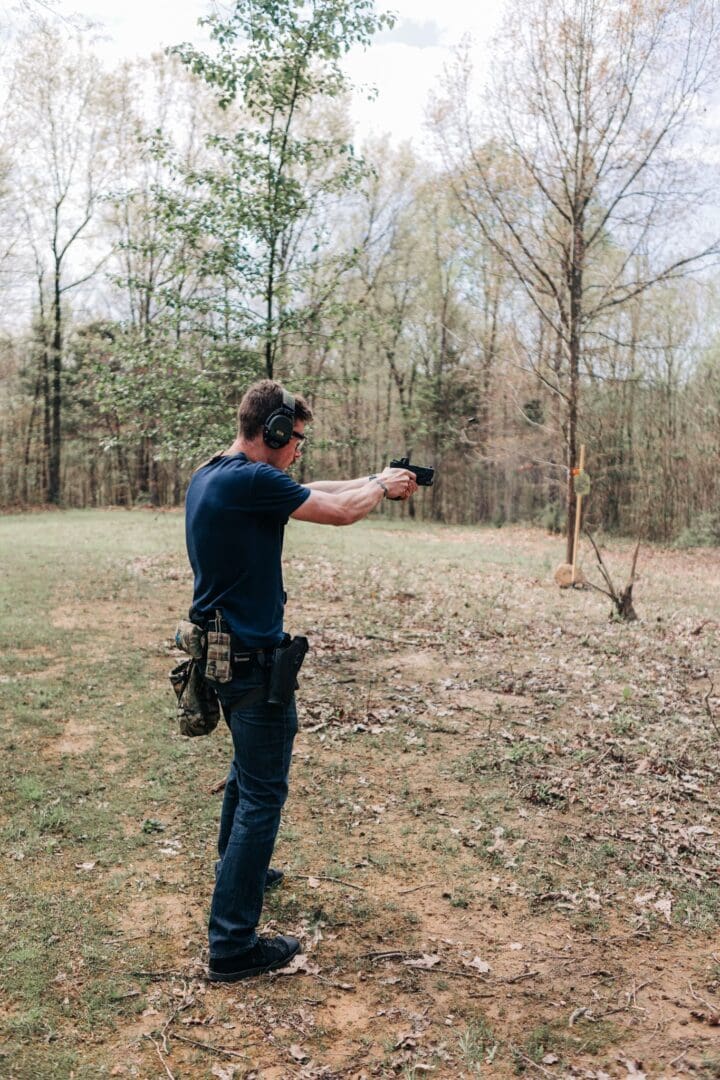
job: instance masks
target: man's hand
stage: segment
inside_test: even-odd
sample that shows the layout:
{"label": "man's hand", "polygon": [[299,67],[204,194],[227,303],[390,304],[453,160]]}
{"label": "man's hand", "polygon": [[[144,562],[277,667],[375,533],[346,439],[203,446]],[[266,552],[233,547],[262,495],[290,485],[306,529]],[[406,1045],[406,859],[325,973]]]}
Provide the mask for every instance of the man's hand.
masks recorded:
{"label": "man's hand", "polygon": [[386,467],[377,477],[387,488],[389,498],[394,499],[406,500],[417,490],[418,486],[414,474],[406,469]]}

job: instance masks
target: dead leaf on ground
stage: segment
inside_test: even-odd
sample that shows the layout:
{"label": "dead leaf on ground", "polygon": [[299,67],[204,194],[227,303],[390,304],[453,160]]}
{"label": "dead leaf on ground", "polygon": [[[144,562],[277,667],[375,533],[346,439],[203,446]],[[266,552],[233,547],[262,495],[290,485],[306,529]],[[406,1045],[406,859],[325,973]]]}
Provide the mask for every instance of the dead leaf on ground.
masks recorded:
{"label": "dead leaf on ground", "polygon": [[720,1014],[713,1012],[704,1012],[700,1010],[691,1010],[690,1014],[694,1019],[707,1024],[713,1027],[720,1027]]}
{"label": "dead leaf on ground", "polygon": [[618,1062],[627,1069],[627,1075],[636,1078],[636,1080],[646,1080],[646,1075],[642,1067],[642,1062],[629,1058],[618,1056]]}
{"label": "dead leaf on ground", "polygon": [[275,976],[285,976],[295,974],[299,974],[316,975],[320,973],[320,967],[315,964],[311,964],[307,956],[301,953],[296,955],[289,963],[275,972]]}
{"label": "dead leaf on ground", "polygon": [[221,1080],[231,1080],[235,1077],[239,1067],[233,1064],[223,1065],[216,1063],[211,1068],[211,1075]]}
{"label": "dead leaf on ground", "polygon": [[436,954],[426,954],[424,952],[420,958],[410,959],[405,959],[403,962],[404,965],[409,967],[423,969],[430,969],[440,963],[440,956]]}
{"label": "dead leaf on ground", "polygon": [[483,960],[478,955],[471,961],[463,961],[464,966],[474,969],[481,973],[488,973],[492,970],[490,964]]}

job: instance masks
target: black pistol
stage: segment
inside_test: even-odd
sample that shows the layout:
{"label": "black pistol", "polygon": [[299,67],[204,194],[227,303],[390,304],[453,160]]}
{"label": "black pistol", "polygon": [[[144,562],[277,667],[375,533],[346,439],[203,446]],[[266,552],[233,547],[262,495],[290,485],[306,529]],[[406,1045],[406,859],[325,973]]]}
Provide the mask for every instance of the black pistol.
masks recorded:
{"label": "black pistol", "polygon": [[417,465],[411,464],[408,456],[390,461],[390,468],[403,468],[413,473],[416,479],[418,486],[432,486],[434,477],[434,469],[429,467],[424,467]]}

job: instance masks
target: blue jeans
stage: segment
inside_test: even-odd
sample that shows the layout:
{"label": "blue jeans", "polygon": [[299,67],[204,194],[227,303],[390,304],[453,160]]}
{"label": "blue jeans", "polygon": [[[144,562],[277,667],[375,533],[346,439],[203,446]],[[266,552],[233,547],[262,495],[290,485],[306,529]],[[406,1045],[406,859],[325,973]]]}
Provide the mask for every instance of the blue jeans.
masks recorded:
{"label": "blue jeans", "polygon": [[257,940],[256,929],[262,908],[266,873],[269,866],[280,821],[281,811],[288,795],[288,779],[294,737],[297,731],[297,716],[294,698],[287,707],[262,702],[247,706],[231,704],[239,695],[257,686],[265,685],[266,672],[254,664],[252,671],[228,684],[215,684],[233,738],[234,754],[226,784],[220,822],[215,888],[212,900],[209,924],[209,945],[211,958],[234,956],[251,948]]}

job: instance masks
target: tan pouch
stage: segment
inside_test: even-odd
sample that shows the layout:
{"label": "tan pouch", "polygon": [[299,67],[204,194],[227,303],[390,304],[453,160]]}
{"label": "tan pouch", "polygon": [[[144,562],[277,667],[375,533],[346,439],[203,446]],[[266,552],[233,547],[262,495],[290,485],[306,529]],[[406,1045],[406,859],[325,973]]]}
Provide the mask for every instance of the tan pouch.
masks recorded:
{"label": "tan pouch", "polygon": [[207,654],[205,674],[207,678],[219,683],[231,682],[232,676],[232,647],[230,634],[217,631],[207,631]]}

